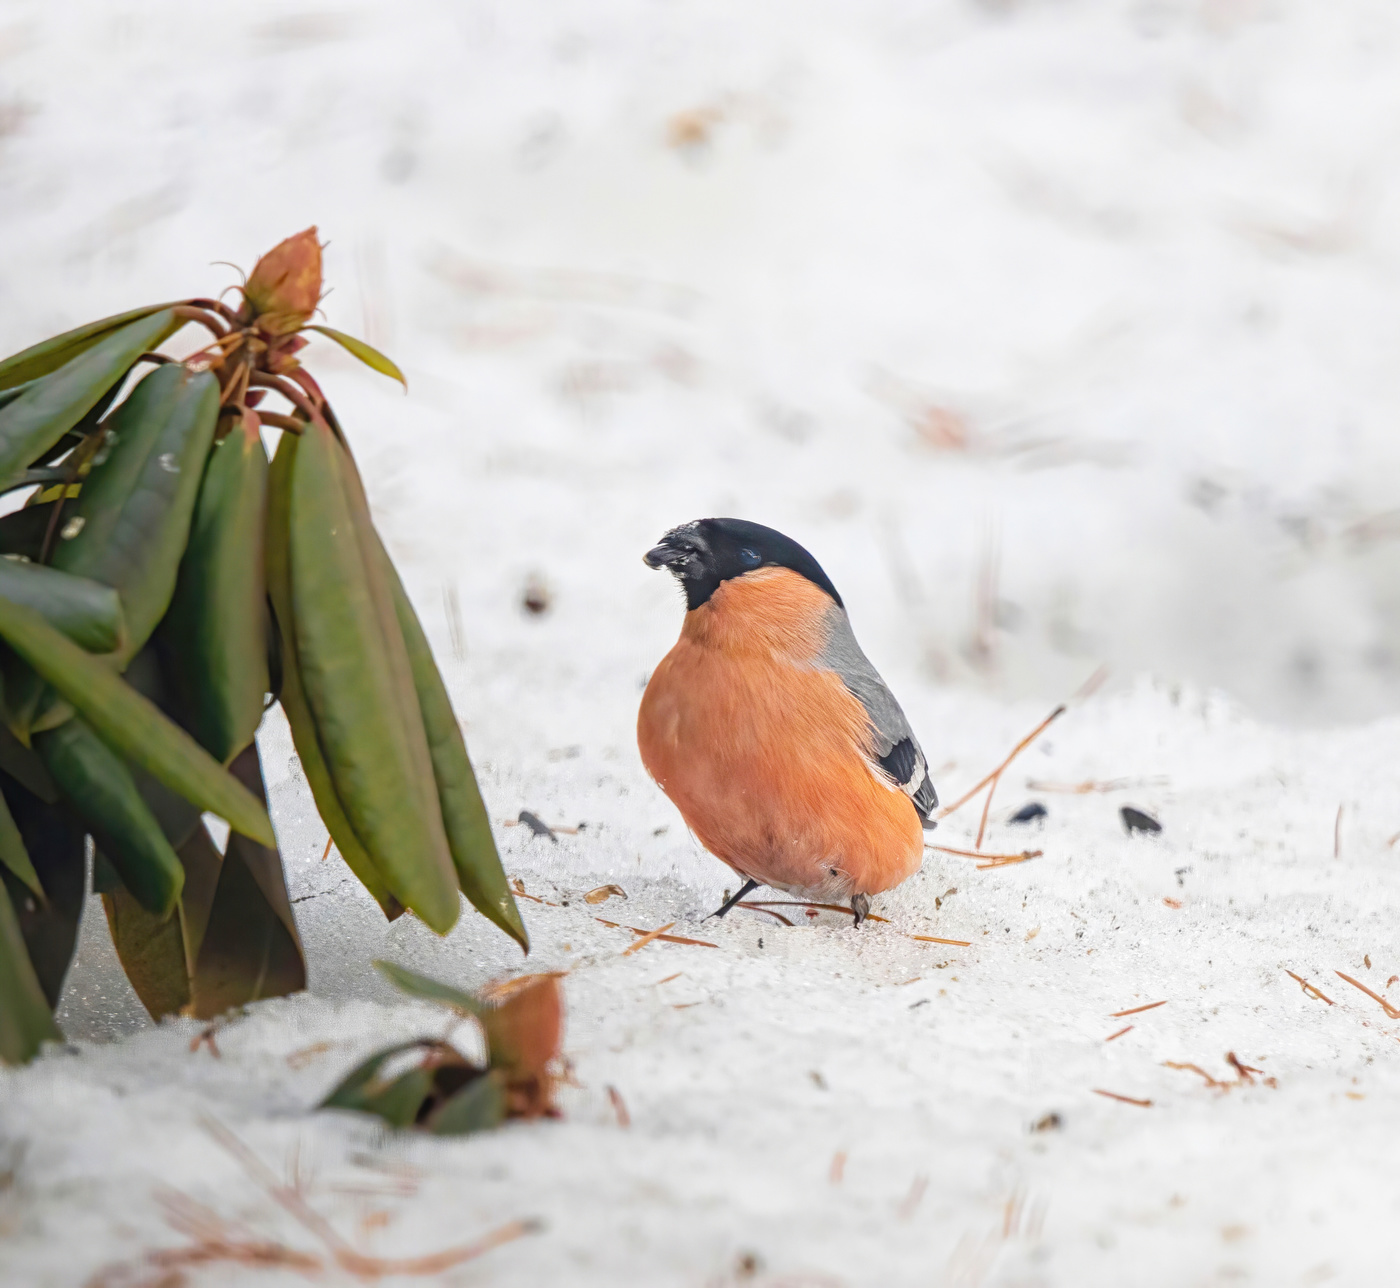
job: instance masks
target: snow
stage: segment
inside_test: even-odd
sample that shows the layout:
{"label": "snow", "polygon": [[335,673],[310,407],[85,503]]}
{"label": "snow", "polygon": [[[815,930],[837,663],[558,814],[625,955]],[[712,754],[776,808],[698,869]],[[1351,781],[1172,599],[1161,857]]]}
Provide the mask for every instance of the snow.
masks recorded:
{"label": "snow", "polygon": [[[525,882],[533,968],[569,970],[565,1117],[453,1143],[392,1135],[313,1105],[369,1049],[445,1026],[443,1014],[393,995],[368,965],[383,956],[470,987],[523,968],[517,949],[475,917],[442,941],[408,918],[388,926],[332,855],[277,716],[261,744],[312,978],[309,995],[259,1005],[191,1051],[201,1025],[146,1022],[90,914],[60,1015],[71,1045],[0,1077],[0,1278],[9,1283],[160,1282],[145,1253],[184,1244],[160,1197],[175,1190],[264,1238],[327,1257],[216,1137],[223,1125],[366,1253],[426,1255],[524,1218],[541,1228],[436,1279],[460,1285],[1111,1285],[1387,1283],[1399,1248],[1393,1151],[1400,1023],[1335,971],[1395,1000],[1400,667],[1394,421],[1400,398],[1394,129],[1400,20],[1381,0],[1107,0],[495,3],[213,6],[12,0],[0,18],[0,227],[0,349],[143,301],[217,289],[276,240],[315,221],[329,239],[327,320],[381,345],[408,371],[408,398],[327,344],[310,353],[350,429],[381,525],[439,655],[495,816],[588,826],[555,842],[501,826],[506,867]],[[732,883],[640,770],[632,734],[640,686],[679,628],[679,597],[639,556],[673,523],[718,512],[771,522],[812,548],[844,595],[860,640],[899,696],[951,801],[1106,661],[1113,672],[1017,761],[997,791],[987,848],[1043,855],[992,871],[940,851],[857,932],[836,917],[702,921]],[[209,1265],[188,1270],[192,1284],[304,1282],[296,1272]],[[595,917],[715,942],[643,948]],[[976,802],[946,820],[933,840],[970,849]],[[1161,819],[1160,837],[1126,835],[1124,803]],[[1003,820],[1031,798],[1050,814],[1028,831]],[[1026,784],[1128,781],[1079,796]],[[582,893],[609,881],[628,895],[591,907]],[[520,610],[529,582],[547,589],[548,612]]]}

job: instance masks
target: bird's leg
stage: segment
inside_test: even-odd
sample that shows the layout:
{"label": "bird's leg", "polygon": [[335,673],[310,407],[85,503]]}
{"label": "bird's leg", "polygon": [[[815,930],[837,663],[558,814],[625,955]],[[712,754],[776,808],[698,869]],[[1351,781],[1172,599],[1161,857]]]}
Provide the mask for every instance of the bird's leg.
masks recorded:
{"label": "bird's leg", "polygon": [[735,895],[724,902],[722,906],[704,919],[717,918],[723,918],[727,912],[750,892],[758,887],[759,883],[747,878],[744,884]]}
{"label": "bird's leg", "polygon": [[850,903],[854,918],[854,925],[858,927],[868,917],[870,908],[870,898],[868,894],[858,893],[852,896]]}

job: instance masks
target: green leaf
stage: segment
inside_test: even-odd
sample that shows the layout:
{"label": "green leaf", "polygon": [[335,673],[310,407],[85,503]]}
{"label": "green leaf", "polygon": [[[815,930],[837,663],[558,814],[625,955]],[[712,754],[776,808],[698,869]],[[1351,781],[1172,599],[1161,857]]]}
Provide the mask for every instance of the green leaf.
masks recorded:
{"label": "green leaf", "polygon": [[29,958],[16,916],[4,883],[0,881],[0,1061],[13,1064],[26,1062],[35,1055],[44,1041],[62,1039]]}
{"label": "green leaf", "polygon": [[29,608],[0,598],[0,636],[85,718],[110,747],[198,806],[227,820],[233,829],[273,848],[276,839],[266,810],[248,790],[225,771],[200,745],[96,658],[84,652]]}
{"label": "green leaf", "polygon": [[395,963],[384,960],[376,960],[372,963],[388,981],[407,994],[425,1000],[447,1006],[460,1013],[481,1017],[490,1009],[471,995],[463,991],[418,974]]}
{"label": "green leaf", "polygon": [[145,909],[163,921],[171,911],[183,886],[185,872],[153,813],[139,793],[125,762],[82,719],[71,719],[59,727],[36,736],[33,744],[66,799],[90,830],[97,845],[117,869],[125,886]]}
{"label": "green leaf", "polygon": [[[174,302],[148,306],[96,321],[45,340],[0,362],[0,390],[6,390],[49,374],[98,343],[114,330],[174,307]],[[182,325],[184,320],[171,316],[168,330],[148,347],[154,348]]]}
{"label": "green leaf", "polygon": [[86,892],[86,830],[65,804],[51,804],[37,797],[9,775],[0,773],[2,792],[47,897],[42,902],[6,868],[0,868],[0,883],[4,883],[16,915],[29,959],[49,1007],[57,1007],[75,948]]}
{"label": "green leaf", "polygon": [[[290,906],[280,854],[245,837],[230,834],[194,972],[191,1013],[205,1019],[234,1007],[272,996],[282,996],[306,988],[305,957]],[[256,744],[251,744],[234,758],[229,771],[259,796],[265,791]]]}
{"label": "green leaf", "polygon": [[51,563],[55,568],[101,582],[118,590],[126,619],[127,638],[113,663],[120,668],[145,644],[171,602],[217,420],[220,386],[211,372],[195,373],[174,362],[145,375],[110,419],[113,431],[110,450],[85,481],[73,516],[77,533],[59,541]]}
{"label": "green leaf", "polygon": [[528,934],[499,858],[487,811],[482,799],[464,741],[445,686],[418,618],[388,555],[376,534],[374,544],[392,594],[395,613],[405,644],[424,727],[445,828],[460,888],[474,907],[529,951]]}
{"label": "green leaf", "polygon": [[168,311],[134,321],[106,335],[64,365],[36,382],[21,396],[0,410],[0,485],[19,474],[80,421],[122,379],[142,353],[163,340],[175,318]]}
{"label": "green leaf", "polygon": [[359,1065],[321,1102],[320,1108],[346,1110],[374,1114],[395,1126],[407,1126],[413,1122],[422,1103],[432,1090],[432,1072],[420,1066],[411,1069],[387,1084],[378,1078],[380,1069],[392,1058],[405,1052],[430,1048],[433,1044],[422,1039],[396,1045],[377,1052]]}
{"label": "green leaf", "polygon": [[110,586],[44,565],[0,557],[0,596],[36,610],[53,626],[90,653],[109,653],[121,646],[125,632],[121,600],[116,590]]}
{"label": "green leaf", "polygon": [[370,368],[400,382],[407,391],[407,381],[400,369],[392,360],[365,342],[333,328],[323,325],[313,325],[303,329],[319,332],[335,341]]}
{"label": "green leaf", "polygon": [[48,902],[40,879],[26,848],[20,831],[2,794],[0,794],[0,863],[9,869],[42,902]]}
{"label": "green leaf", "polygon": [[431,1134],[445,1136],[463,1135],[494,1128],[504,1120],[506,1112],[506,1100],[502,1084],[502,1074],[492,1071],[472,1080],[459,1092],[446,1101],[429,1119],[426,1125]]}

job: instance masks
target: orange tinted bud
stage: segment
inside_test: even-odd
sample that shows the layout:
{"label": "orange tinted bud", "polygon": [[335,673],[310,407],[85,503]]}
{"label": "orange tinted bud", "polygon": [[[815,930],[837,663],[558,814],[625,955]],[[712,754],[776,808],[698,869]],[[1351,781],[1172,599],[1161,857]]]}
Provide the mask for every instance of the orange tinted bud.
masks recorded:
{"label": "orange tinted bud", "polygon": [[258,261],[244,288],[245,295],[260,330],[269,335],[283,335],[296,331],[310,320],[320,299],[322,283],[321,245],[317,240],[317,228],[313,226],[282,242]]}

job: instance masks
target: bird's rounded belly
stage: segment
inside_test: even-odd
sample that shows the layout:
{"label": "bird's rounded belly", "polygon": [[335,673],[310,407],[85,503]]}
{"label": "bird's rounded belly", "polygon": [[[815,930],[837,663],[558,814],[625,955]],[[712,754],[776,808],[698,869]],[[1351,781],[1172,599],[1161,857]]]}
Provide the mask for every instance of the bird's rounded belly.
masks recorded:
{"label": "bird's rounded belly", "polygon": [[922,858],[922,830],[911,800],[875,778],[861,750],[865,713],[837,677],[828,672],[751,659],[740,662],[681,641],[656,670],[644,696],[638,722],[638,741],[644,764],[705,847],[743,875],[781,889],[835,900],[890,889],[917,870]]}

